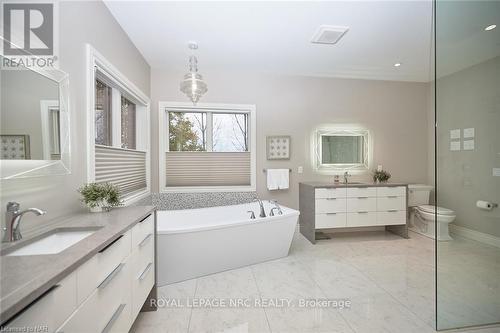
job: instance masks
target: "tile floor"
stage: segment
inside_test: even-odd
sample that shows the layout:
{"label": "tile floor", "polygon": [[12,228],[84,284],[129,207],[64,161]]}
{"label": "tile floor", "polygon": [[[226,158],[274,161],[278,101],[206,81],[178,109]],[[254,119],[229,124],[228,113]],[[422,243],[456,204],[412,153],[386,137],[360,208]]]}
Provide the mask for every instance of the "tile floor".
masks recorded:
{"label": "tile floor", "polygon": [[[337,332],[362,333],[366,332],[417,333],[434,332],[434,241],[414,233],[409,240],[384,232],[360,233],[336,234],[333,239],[311,244],[299,234],[295,235],[289,256],[281,259],[186,281],[159,288],[159,298],[165,302],[157,312],[141,313],[132,328],[133,332]],[[500,254],[496,248],[484,247],[473,241],[458,240],[441,247],[443,253],[453,254],[441,260],[447,260],[447,266],[470,264],[492,266],[476,268],[478,273],[498,273]],[[490,318],[495,314],[500,315],[499,281],[489,280],[483,291],[489,291],[488,299],[493,307],[480,318]],[[350,300],[350,308],[332,307],[301,307],[299,301],[306,299]],[[224,306],[207,308],[207,304],[192,306],[194,301],[219,300],[226,302],[244,300],[252,306]],[[452,280],[449,290],[480,275],[455,276],[459,273],[451,269],[443,276]],[[460,320],[465,321],[464,313],[450,310],[443,318],[443,323]],[[479,333],[499,333],[499,327],[473,331]],[[443,307],[453,308],[458,299],[451,297]],[[478,262],[474,254],[487,256],[483,261]],[[291,301],[290,305],[277,303]],[[257,301],[262,306],[253,306]]]}

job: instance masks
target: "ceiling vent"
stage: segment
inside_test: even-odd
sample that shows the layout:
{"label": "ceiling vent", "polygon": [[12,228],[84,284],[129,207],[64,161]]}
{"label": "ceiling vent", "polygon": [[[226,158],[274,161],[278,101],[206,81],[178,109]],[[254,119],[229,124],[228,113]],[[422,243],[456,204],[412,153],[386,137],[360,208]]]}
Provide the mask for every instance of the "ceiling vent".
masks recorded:
{"label": "ceiling vent", "polygon": [[345,34],[349,29],[349,27],[343,26],[337,26],[321,25],[313,36],[311,40],[312,43],[323,44],[336,44]]}

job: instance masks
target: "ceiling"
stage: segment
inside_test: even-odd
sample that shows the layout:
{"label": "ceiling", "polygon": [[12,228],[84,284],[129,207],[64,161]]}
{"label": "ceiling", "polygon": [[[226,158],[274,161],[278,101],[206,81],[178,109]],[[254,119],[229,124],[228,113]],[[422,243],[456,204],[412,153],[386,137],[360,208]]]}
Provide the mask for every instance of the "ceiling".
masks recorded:
{"label": "ceiling", "polygon": [[[113,1],[104,1],[111,12],[153,69],[158,68],[177,71],[187,71],[188,41],[196,41],[199,45],[198,54],[200,71],[245,71],[307,76],[338,77],[427,82],[431,76],[432,4],[430,0],[417,1],[358,1],[302,2],[285,1],[275,2],[221,2]],[[351,30],[335,45],[310,44],[310,39],[321,24],[344,26],[349,26]],[[395,67],[394,63],[401,63],[401,67]]]}

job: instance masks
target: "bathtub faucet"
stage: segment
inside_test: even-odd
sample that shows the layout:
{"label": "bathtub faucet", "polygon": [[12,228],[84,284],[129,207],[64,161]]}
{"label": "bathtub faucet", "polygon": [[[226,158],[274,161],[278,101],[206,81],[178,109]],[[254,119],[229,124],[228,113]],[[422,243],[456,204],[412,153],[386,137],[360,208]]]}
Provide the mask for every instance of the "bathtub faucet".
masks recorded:
{"label": "bathtub faucet", "polygon": [[283,213],[280,206],[276,200],[269,200],[269,204],[270,203],[275,205],[275,207],[271,208],[269,216],[274,216],[274,210],[277,210],[278,214],[279,215],[283,215]]}
{"label": "bathtub faucet", "polygon": [[260,207],[260,212],[259,217],[264,218],[266,217],[266,215],[264,207],[262,200],[258,199],[260,198],[255,198],[254,201],[257,201],[259,203]]}

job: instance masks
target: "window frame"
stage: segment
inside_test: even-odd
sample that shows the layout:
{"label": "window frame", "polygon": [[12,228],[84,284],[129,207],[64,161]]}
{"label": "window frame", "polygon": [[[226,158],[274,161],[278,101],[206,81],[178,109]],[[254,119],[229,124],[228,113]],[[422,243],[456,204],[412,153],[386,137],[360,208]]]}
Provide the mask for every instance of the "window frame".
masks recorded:
{"label": "window frame", "polygon": [[[129,205],[151,194],[151,158],[150,149],[151,145],[150,126],[150,98],[145,94],[123,74],[95,49],[90,44],[86,44],[86,53],[87,57],[86,68],[86,81],[87,129],[87,173],[86,182],[95,182],[95,83],[96,79],[111,87],[112,91],[111,102],[112,106],[111,113],[112,118],[111,123],[112,130],[110,147],[121,149],[121,121],[114,121],[121,118],[121,98],[122,96],[136,104],[136,147],[135,151],[142,151],[146,153],[145,161],[146,163],[146,181],[147,185],[144,190],[132,193],[122,198],[124,204]],[[142,115],[139,117],[139,111]]]}
{"label": "window frame", "polygon": [[[188,193],[211,192],[252,192],[256,191],[256,106],[252,104],[231,104],[209,103],[198,103],[194,106],[192,103],[178,102],[160,101],[158,105],[159,127],[159,187],[161,193]],[[198,186],[170,187],[166,186],[166,175],[164,171],[166,160],[165,153],[169,151],[169,130],[167,113],[172,111],[176,112],[207,112],[207,132],[212,133],[211,129],[212,125],[212,114],[217,113],[247,113],[249,118],[249,140],[250,166],[250,185],[246,186]],[[207,137],[207,146],[212,144],[212,139]]]}

